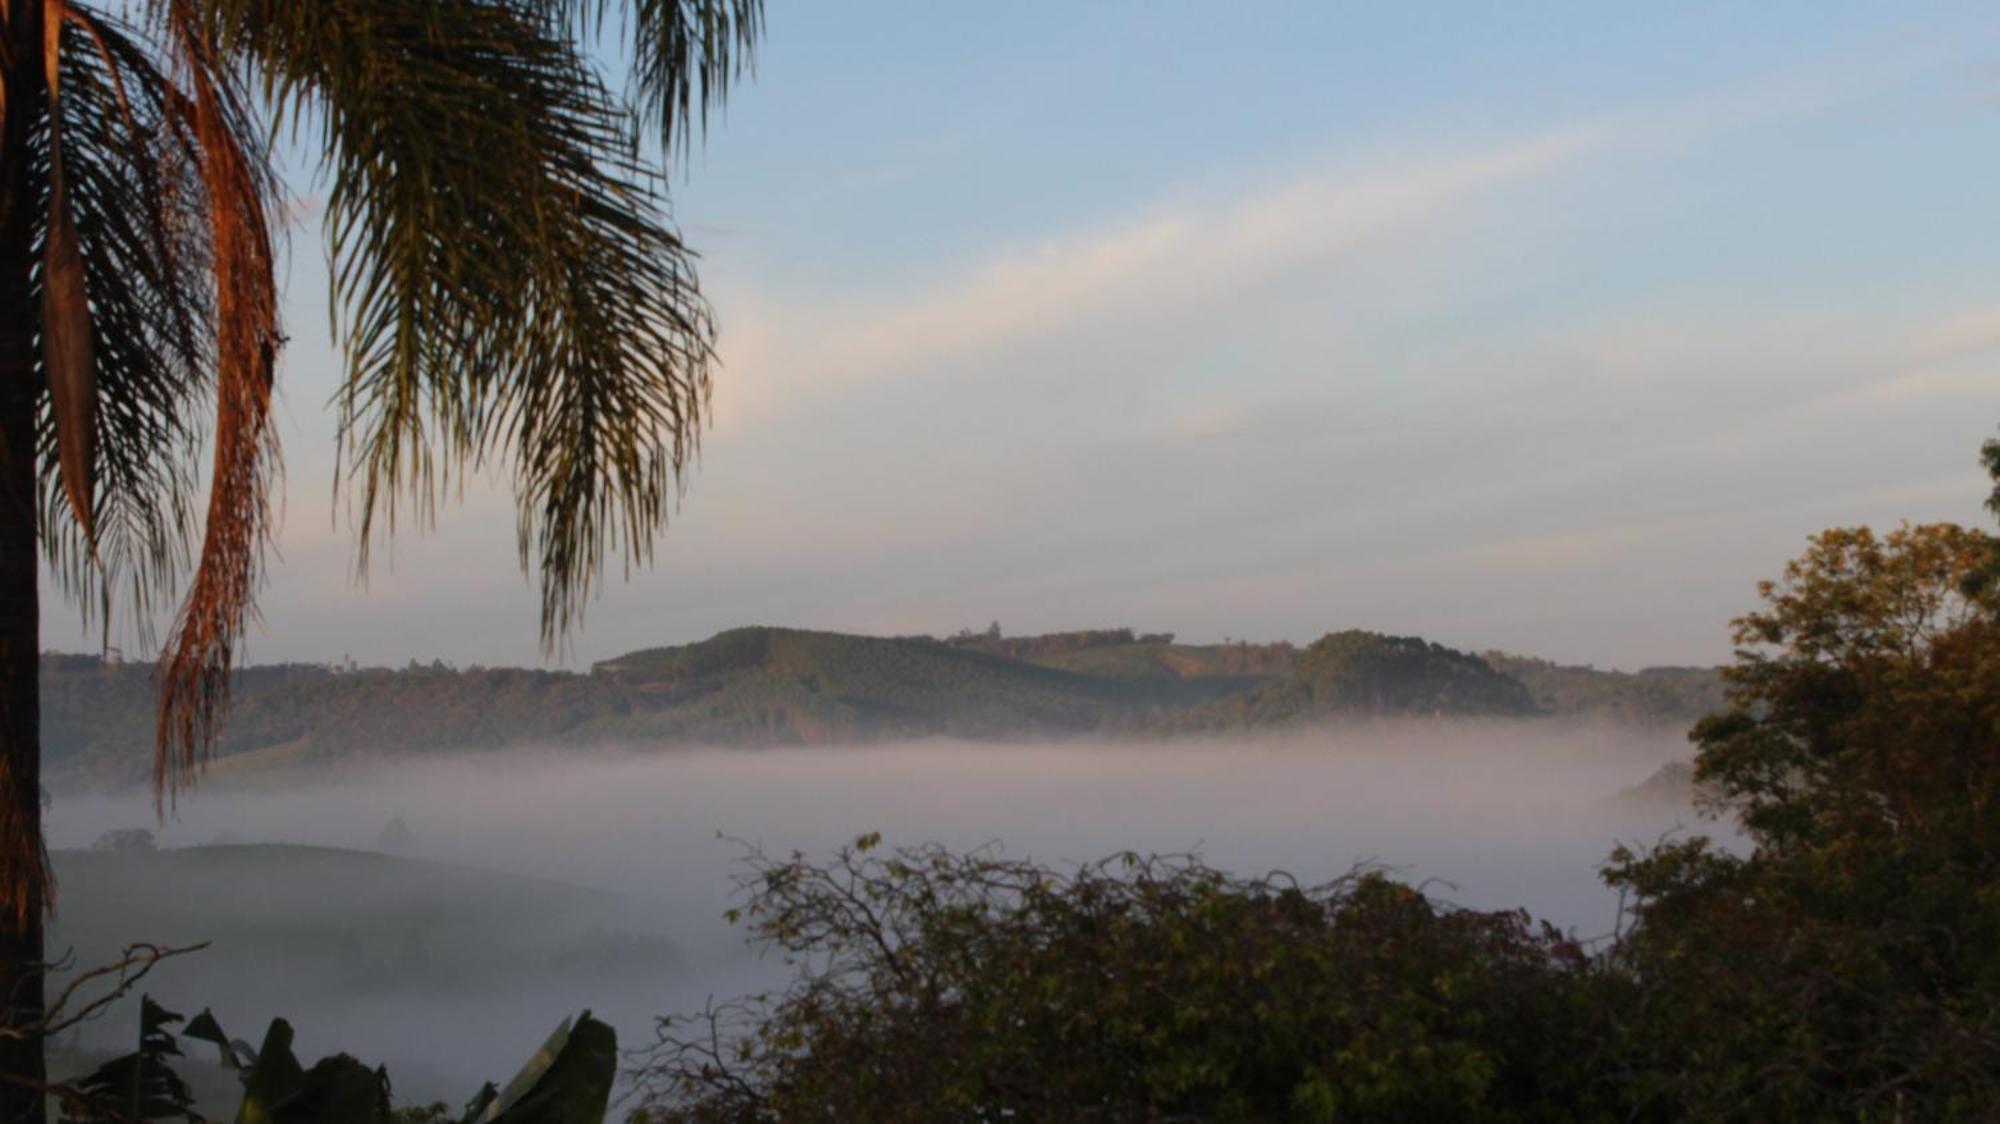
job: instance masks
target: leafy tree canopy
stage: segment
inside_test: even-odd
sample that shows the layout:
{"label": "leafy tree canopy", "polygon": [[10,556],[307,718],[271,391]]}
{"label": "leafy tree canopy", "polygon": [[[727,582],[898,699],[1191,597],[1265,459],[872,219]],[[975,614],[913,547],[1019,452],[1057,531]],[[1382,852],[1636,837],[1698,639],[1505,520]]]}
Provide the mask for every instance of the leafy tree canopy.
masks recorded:
{"label": "leafy tree canopy", "polygon": [[[1977,529],[1935,523],[1878,534],[1861,527],[1824,532],[1779,580],[1761,585],[1762,607],[1736,621],[1737,661],[1726,673],[1730,708],[1696,726],[1696,777],[1709,789],[1714,812],[1738,816],[1751,849],[1731,854],[1700,838],[1615,855],[1607,877],[1634,895],[1636,925],[1618,953],[1652,996],[1628,1041],[1636,1084],[1662,1109],[1713,1119],[1819,1118],[1980,1119],[2000,1100],[2000,724],[2000,588],[1993,580],[2000,541]],[[1983,459],[2000,481],[2000,448],[1989,442]]]}
{"label": "leafy tree canopy", "polygon": [[1593,970],[1577,944],[1519,914],[1449,909],[1379,874],[1365,872],[1314,887],[1284,877],[1233,878],[1193,860],[1125,855],[1067,872],[986,852],[954,854],[932,847],[883,852],[866,836],[825,864],[751,854],[743,881],[751,939],[801,966],[791,989],[770,999],[665,1022],[641,1077],[646,1122],[1037,1120],[1588,1120],[1610,1086],[1590,1067],[1594,1039],[1577,1003]]}

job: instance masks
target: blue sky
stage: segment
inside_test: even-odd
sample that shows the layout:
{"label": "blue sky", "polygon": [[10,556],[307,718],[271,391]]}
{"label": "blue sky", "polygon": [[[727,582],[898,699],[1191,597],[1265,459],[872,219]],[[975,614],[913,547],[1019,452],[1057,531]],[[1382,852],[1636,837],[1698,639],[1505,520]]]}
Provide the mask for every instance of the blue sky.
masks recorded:
{"label": "blue sky", "polygon": [[[675,215],[703,255],[723,334],[715,428],[655,567],[606,584],[567,660],[574,664],[751,622],[901,633],[1000,623],[1010,632],[1121,624],[1206,638],[1310,639],[1332,628],[1367,627],[1614,666],[1726,659],[1728,621],[1816,528],[1980,516],[1976,447],[2000,418],[2000,17],[1980,4],[1382,5],[1076,2],[806,4],[773,0],[757,74],[675,179]],[[283,415],[289,479],[285,529],[249,658],[538,663],[534,592],[516,565],[508,497],[478,485],[426,535],[405,535],[358,587],[350,532],[332,507],[330,397],[337,380],[320,249],[307,229],[294,238]],[[89,646],[71,611],[51,606],[50,646]]]}

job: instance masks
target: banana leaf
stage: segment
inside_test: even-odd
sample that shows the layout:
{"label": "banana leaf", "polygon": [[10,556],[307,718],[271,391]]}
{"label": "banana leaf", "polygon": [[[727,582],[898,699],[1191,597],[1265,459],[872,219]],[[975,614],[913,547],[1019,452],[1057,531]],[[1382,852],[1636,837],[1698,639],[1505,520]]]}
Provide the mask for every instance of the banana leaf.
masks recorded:
{"label": "banana leaf", "polygon": [[617,1068],[617,1048],[615,1030],[584,1012],[573,1021],[566,1019],[498,1096],[476,1098],[464,1124],[603,1124]]}

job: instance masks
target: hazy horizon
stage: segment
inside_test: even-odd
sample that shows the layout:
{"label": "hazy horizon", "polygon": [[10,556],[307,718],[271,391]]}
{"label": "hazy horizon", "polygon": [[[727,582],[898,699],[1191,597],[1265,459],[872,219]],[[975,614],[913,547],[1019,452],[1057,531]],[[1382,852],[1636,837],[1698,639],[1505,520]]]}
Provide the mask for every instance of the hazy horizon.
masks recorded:
{"label": "hazy horizon", "polygon": [[[177,883],[164,903],[124,900],[57,915],[56,941],[67,923],[98,927],[122,941],[215,938],[213,949],[158,969],[146,990],[183,1014],[212,1006],[231,1033],[254,1040],[273,1015],[294,1023],[304,1056],[339,1048],[387,1065],[404,1098],[462,1097],[524,1056],[557,1019],[587,1006],[614,1023],[628,1048],[648,1039],[652,1018],[784,981],[782,964],[751,959],[721,913],[733,902],[729,877],[743,845],[822,856],[864,832],[881,831],[886,845],[1002,846],[1007,854],[1066,866],[1126,851],[1199,854],[1207,863],[1244,874],[1279,869],[1312,883],[1376,864],[1450,902],[1478,909],[1524,908],[1590,939],[1611,932],[1618,898],[1597,881],[1596,868],[1616,842],[1650,842],[1675,826],[1729,835],[1676,806],[1617,796],[1689,749],[1679,734],[1584,720],[1398,720],[1328,725],[1280,734],[1148,744],[1127,742],[991,743],[940,741],[785,749],[668,750],[620,755],[508,752],[376,764],[326,777],[207,783],[180,798],[169,821],[157,825],[147,792],[58,794],[47,817],[52,846],[85,849],[106,829],[155,826],[161,848],[280,842],[374,850],[392,818],[409,826],[405,856],[537,878],[614,894],[616,910],[579,911],[573,926],[528,910],[547,943],[519,947],[530,971],[507,973],[508,986],[374,990],[332,986],[324,957],[239,923],[208,932],[203,917],[252,907],[303,932],[338,934],[359,925],[370,955],[391,958],[414,938],[440,970],[525,938],[505,931],[459,933],[415,903],[358,918],[354,905],[373,885],[302,873],[282,900],[203,905],[218,890]],[[616,964],[599,974],[549,968],[547,957],[609,924],[611,939],[663,938],[678,951],[665,961]],[[130,1011],[89,1027],[86,1041],[116,1040]],[[365,927],[406,913],[406,926],[369,936]],[[166,932],[133,932],[135,913]]]}
{"label": "hazy horizon", "polygon": [[[594,663],[608,661],[640,651],[698,643],[723,632],[761,629],[824,632],[881,639],[948,639],[970,626],[924,632],[888,634],[799,627],[778,622],[756,621],[730,626],[683,641],[640,644],[629,650],[606,652],[591,661],[566,660],[552,666],[545,661],[519,664],[442,660],[449,667],[461,670],[474,667],[553,670],[589,673]],[[1253,646],[1288,643],[1302,649],[1326,634],[1343,631],[1346,627],[1337,623],[1304,635],[1302,641],[1286,637],[1258,637],[1233,634],[1207,639],[1173,635],[1175,644],[1202,645],[1246,644]],[[242,660],[235,665],[236,671],[295,663],[339,668],[352,653],[301,655],[286,660]],[[426,667],[438,658],[414,653],[400,659],[390,657],[383,662],[354,661],[361,670],[404,670],[413,663]],[[1083,626],[1059,628],[1030,635],[1054,635],[1130,627],[1135,634],[1143,634],[1151,630],[1121,622],[1094,622]],[[1711,668],[1724,666],[1725,660],[1700,665],[1650,664],[1616,667],[1583,664],[1597,670],[1629,674],[1656,668],[1694,667]],[[45,655],[98,657],[101,645],[93,642],[74,650],[43,646]],[[1495,652],[1510,656],[1548,660],[1544,653],[1489,648],[1471,649],[1473,655]],[[148,652],[119,649],[114,656],[128,663],[149,661],[153,657]],[[1402,635],[1393,628],[1382,631],[1384,635]],[[1005,637],[1017,638],[1023,634],[1002,632]]]}

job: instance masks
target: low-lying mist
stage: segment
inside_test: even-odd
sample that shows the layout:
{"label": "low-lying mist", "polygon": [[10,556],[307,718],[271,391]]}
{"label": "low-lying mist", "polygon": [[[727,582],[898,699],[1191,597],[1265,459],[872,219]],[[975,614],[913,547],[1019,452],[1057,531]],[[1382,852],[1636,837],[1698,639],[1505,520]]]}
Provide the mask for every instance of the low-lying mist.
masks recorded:
{"label": "low-lying mist", "polygon": [[[340,1050],[387,1065],[402,1098],[463,1098],[485,1080],[504,1080],[561,1016],[589,1006],[633,1046],[650,1038],[652,1017],[775,983],[782,966],[753,959],[721,919],[742,845],[821,854],[863,832],[880,831],[888,844],[1003,845],[1009,854],[1060,864],[1120,851],[1197,852],[1211,864],[1243,873],[1282,869],[1313,882],[1378,862],[1458,905],[1524,908],[1589,938],[1612,931],[1617,903],[1595,872],[1615,841],[1650,841],[1679,825],[1721,835],[1680,803],[1618,795],[1689,749],[1676,732],[1548,721],[1374,722],[1252,740],[1010,745],[943,741],[849,748],[480,755],[385,763],[335,776],[215,780],[183,798],[170,821],[156,826],[149,794],[58,793],[47,821],[53,847],[84,849],[109,829],[155,827],[161,848],[215,848],[153,855],[57,854],[62,900],[52,944],[88,964],[130,941],[212,939],[211,949],[160,967],[146,989],[184,1014],[211,1005],[232,1034],[255,1040],[276,1014],[296,1024],[302,1057]],[[246,845],[275,843],[373,850],[477,871]],[[129,1019],[106,1019],[87,1031],[94,1042],[128,1035]]]}

